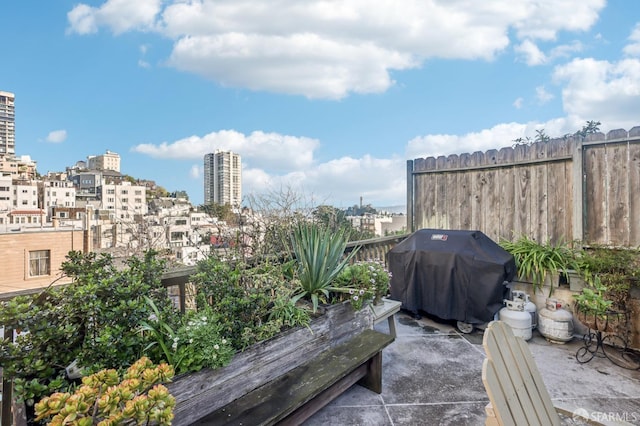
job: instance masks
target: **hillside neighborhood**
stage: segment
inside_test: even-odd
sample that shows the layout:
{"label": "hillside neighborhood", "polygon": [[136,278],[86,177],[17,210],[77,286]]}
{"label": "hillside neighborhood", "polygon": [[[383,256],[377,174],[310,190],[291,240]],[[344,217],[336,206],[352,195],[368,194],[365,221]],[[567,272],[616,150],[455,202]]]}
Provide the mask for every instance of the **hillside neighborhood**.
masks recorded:
{"label": "hillside neighborhood", "polygon": [[[205,206],[194,206],[184,191],[169,192],[152,181],[132,177],[121,172],[121,158],[118,153],[108,150],[104,154],[91,155],[60,172],[37,173],[37,162],[27,155],[15,155],[15,94],[0,91],[0,253],[5,263],[0,281],[0,293],[18,292],[66,282],[58,268],[70,251],[107,253],[120,260],[153,249],[173,265],[194,265],[213,250],[234,244],[243,229],[262,214],[241,204],[242,185],[240,155],[226,152],[216,152],[205,156],[205,170],[209,169],[204,182]],[[345,218],[354,228],[374,237],[406,230],[406,217],[400,214],[379,214],[374,210],[350,208]],[[209,205],[228,206],[224,215],[214,212]]]}

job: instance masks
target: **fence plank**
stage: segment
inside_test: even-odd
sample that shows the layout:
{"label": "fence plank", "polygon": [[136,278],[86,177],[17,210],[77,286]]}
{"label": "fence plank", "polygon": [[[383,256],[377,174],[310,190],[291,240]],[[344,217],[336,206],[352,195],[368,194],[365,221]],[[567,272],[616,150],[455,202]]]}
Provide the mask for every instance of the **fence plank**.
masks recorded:
{"label": "fence plank", "polygon": [[629,178],[629,214],[630,218],[629,245],[634,246],[640,246],[640,144],[636,143],[637,144],[629,144],[629,168],[628,172]]}
{"label": "fence plank", "polygon": [[[415,229],[427,227],[467,229],[480,229],[493,239],[516,238],[524,234],[542,242],[566,242],[582,237],[584,243],[629,246],[640,246],[640,163],[640,126],[627,132],[623,130],[601,134],[590,135],[584,141],[571,137],[532,144],[444,157],[413,160],[423,167],[411,177],[415,183]],[[574,155],[578,148],[581,154]]]}

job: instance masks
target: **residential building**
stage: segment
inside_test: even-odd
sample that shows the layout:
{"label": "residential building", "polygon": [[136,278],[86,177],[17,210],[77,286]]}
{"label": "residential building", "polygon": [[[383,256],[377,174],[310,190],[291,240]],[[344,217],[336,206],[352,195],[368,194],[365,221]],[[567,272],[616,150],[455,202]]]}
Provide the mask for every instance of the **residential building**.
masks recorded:
{"label": "residential building", "polygon": [[111,211],[116,219],[128,219],[133,220],[136,215],[147,215],[146,190],[146,186],[133,185],[129,182],[122,182],[117,184],[102,184],[99,188],[99,197],[101,201],[101,209]]}
{"label": "residential building", "polygon": [[112,170],[120,173],[120,164],[121,160],[119,155],[117,153],[107,150],[105,154],[94,156],[87,156],[87,165],[88,169],[93,170]]}
{"label": "residential building", "polygon": [[51,209],[54,207],[66,207],[70,208],[75,207],[76,197],[76,189],[71,181],[64,179],[65,180],[48,177],[45,177],[39,184],[40,192],[39,190],[40,206],[41,208],[47,211],[47,216],[49,220],[52,218]]}
{"label": "residential building", "polygon": [[395,214],[380,214],[366,213],[359,216],[347,216],[347,220],[351,222],[352,227],[364,231],[370,232],[376,236],[384,236],[406,230],[406,216]]}
{"label": "residential building", "polygon": [[13,179],[12,183],[13,185],[13,209],[36,209],[39,207],[38,202],[38,181],[27,179]]}
{"label": "residential building", "polygon": [[99,192],[98,188],[102,185],[102,176],[101,172],[91,171],[80,171],[72,169],[67,169],[74,174],[71,174],[68,178],[73,184],[76,190],[76,201],[77,205],[85,205],[89,204],[93,205],[97,205],[99,201]]}
{"label": "residential building", "polygon": [[11,157],[15,156],[15,94],[8,92],[0,91],[0,155]]}
{"label": "residential building", "polygon": [[85,252],[89,251],[87,232],[73,227],[64,228],[45,227],[47,228],[16,228],[7,232],[0,232],[0,250],[2,262],[2,273],[0,277],[0,293],[12,293],[44,288],[51,284],[63,284],[71,282],[71,278],[62,276],[60,266],[66,259],[67,254],[72,250]]}
{"label": "residential building", "polygon": [[218,204],[229,204],[234,207],[240,207],[242,198],[242,186],[241,163],[240,155],[229,151],[215,151],[204,156],[204,203],[209,204],[213,203]]}

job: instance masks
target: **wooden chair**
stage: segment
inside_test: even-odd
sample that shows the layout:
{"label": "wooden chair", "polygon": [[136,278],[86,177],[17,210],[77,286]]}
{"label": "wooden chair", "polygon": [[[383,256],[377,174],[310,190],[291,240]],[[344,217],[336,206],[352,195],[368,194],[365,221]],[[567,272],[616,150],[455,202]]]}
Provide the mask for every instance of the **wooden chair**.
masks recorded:
{"label": "wooden chair", "polygon": [[554,406],[526,342],[522,339],[515,337],[511,329],[506,323],[499,321],[492,321],[484,332],[483,344],[487,357],[483,362],[482,379],[491,403],[486,407],[487,416],[486,425],[560,425],[561,421],[557,411]]}

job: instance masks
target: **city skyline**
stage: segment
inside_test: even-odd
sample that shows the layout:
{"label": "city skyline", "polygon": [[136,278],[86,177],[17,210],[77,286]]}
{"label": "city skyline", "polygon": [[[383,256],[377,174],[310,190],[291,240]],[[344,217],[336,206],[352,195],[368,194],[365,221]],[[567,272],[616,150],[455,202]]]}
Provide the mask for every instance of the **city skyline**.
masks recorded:
{"label": "city skyline", "polygon": [[30,155],[38,164],[38,172],[61,171],[88,156],[114,151],[122,157],[122,173],[155,181],[169,191],[186,190],[194,204],[203,203],[203,155],[218,150],[237,152],[242,158],[243,195],[290,187],[311,197],[316,204],[330,204],[344,208],[360,202],[384,207],[406,203],[406,161],[416,158],[496,149],[512,145],[515,138],[533,138],[542,128],[549,137],[576,132],[589,120],[599,121],[603,131],[640,125],[635,113],[640,105],[640,3],[594,0],[551,2],[493,0],[468,4],[444,1],[356,2],[281,2],[276,14],[265,1],[141,1],[39,2],[27,0],[4,5],[6,19],[0,33],[9,42],[1,56],[0,90],[15,93],[16,155]]}

